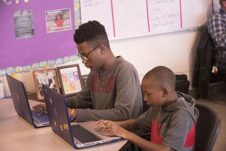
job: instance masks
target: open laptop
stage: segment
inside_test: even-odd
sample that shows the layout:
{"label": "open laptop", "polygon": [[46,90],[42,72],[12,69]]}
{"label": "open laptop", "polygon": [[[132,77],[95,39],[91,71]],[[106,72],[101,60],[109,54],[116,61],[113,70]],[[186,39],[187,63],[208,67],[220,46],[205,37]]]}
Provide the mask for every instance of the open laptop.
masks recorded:
{"label": "open laptop", "polygon": [[38,110],[31,110],[28,99],[25,89],[24,84],[20,81],[16,79],[9,75],[6,75],[8,83],[12,98],[15,109],[18,115],[20,116],[28,122],[32,124],[35,128],[46,127],[44,126],[49,126],[49,121],[48,114],[44,112],[36,111]]}
{"label": "open laptop", "polygon": [[53,131],[63,139],[73,146],[75,148],[81,148],[88,147],[100,144],[112,142],[121,139],[120,137],[108,137],[101,135],[98,131],[95,121],[86,122],[78,123],[72,123],[71,125],[64,96],[49,88],[47,86],[43,85],[43,89],[48,115],[49,113],[50,124],[52,128]]}

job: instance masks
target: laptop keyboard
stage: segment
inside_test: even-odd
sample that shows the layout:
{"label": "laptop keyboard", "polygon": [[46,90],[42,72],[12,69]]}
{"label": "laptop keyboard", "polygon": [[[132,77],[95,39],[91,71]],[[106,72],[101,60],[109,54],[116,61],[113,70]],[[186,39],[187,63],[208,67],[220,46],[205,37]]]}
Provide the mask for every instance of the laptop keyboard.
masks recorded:
{"label": "laptop keyboard", "polygon": [[100,138],[89,131],[80,125],[76,124],[78,125],[72,125],[72,132],[73,136],[77,139],[82,143],[87,143],[101,140],[101,138]]}
{"label": "laptop keyboard", "polygon": [[35,122],[35,123],[42,124],[49,124],[49,121],[48,116],[45,112],[41,112],[36,110],[32,110],[32,115]]}

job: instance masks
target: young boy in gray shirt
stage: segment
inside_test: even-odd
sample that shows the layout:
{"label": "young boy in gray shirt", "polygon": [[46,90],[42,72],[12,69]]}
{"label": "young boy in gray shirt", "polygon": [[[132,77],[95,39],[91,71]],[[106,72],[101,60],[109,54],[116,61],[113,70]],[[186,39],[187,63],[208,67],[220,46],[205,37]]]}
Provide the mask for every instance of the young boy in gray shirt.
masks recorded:
{"label": "young boy in gray shirt", "polygon": [[[144,150],[167,151],[174,150],[187,151],[191,151],[194,149],[195,139],[195,126],[198,116],[198,111],[195,107],[195,102],[193,98],[185,94],[179,92],[175,92],[175,75],[170,69],[160,66],[153,69],[147,73],[144,77],[142,81],[142,87],[144,94],[144,99],[151,107],[144,113],[140,116],[138,118],[119,122],[114,122],[101,120],[97,122],[104,135],[113,135],[120,136],[124,138],[129,140],[137,145]],[[140,129],[147,132],[151,132],[150,141],[146,140],[131,132],[125,129]]]}

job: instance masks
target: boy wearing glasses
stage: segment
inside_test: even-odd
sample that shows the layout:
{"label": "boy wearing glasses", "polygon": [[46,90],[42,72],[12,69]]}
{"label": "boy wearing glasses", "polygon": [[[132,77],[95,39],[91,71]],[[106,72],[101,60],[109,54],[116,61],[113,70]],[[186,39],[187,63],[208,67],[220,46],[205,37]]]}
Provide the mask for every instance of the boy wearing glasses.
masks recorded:
{"label": "boy wearing glasses", "polygon": [[[69,105],[68,112],[72,119],[73,117],[77,122],[88,121],[92,121],[102,119],[117,121],[119,121],[138,117],[142,113],[143,107],[142,97],[139,78],[136,70],[133,65],[126,61],[120,56],[115,57],[111,50],[108,39],[107,34],[103,25],[96,21],[90,21],[79,26],[74,35],[74,40],[77,46],[78,50],[78,54],[81,58],[86,67],[90,68],[91,70],[88,76],[87,81],[81,92],[77,93],[76,96],[67,99],[68,107]],[[41,109],[45,108],[45,104],[39,104],[32,107],[36,109]]]}
{"label": "boy wearing glasses", "polygon": [[81,58],[86,67],[90,68],[91,70],[88,76],[87,82],[82,91],[75,96],[68,99],[68,104],[70,108],[68,109],[71,116],[76,118],[76,121],[90,121],[94,120],[105,119],[117,121],[120,120],[124,120],[137,117],[142,113],[142,96],[141,91],[140,84],[137,72],[133,65],[126,61],[121,57],[115,57],[111,50],[108,39],[107,34],[103,25],[96,21],[90,21],[83,24],[75,31],[74,40],[77,45],[78,50],[78,54]]}

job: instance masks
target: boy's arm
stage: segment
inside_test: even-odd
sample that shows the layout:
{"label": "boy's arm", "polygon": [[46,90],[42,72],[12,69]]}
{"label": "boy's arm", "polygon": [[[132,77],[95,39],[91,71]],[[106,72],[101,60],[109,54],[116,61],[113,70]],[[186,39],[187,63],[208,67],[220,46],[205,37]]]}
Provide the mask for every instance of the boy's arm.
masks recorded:
{"label": "boy's arm", "polygon": [[85,85],[79,93],[78,93],[74,96],[67,98],[66,99],[66,104],[67,102],[68,107],[73,108],[92,108],[92,104],[90,95],[90,91],[86,83]]}
{"label": "boy's arm", "polygon": [[135,134],[131,132],[127,131],[127,132],[124,138],[132,142],[137,145],[144,150],[153,151],[171,151],[171,148],[163,144],[156,144],[142,138]]}
{"label": "boy's arm", "polygon": [[136,124],[135,120],[131,119],[129,120],[123,121],[119,121],[113,122],[120,126],[128,130],[133,130],[138,128],[138,126]]}
{"label": "boy's arm", "polygon": [[110,124],[114,123],[114,125],[117,125],[128,130],[131,130],[137,128],[136,121],[132,119],[124,121],[116,121],[102,120],[97,121],[97,124],[100,129],[103,129],[101,128],[105,129],[109,126],[109,122]]}
{"label": "boy's arm", "polygon": [[[124,138],[134,143],[140,147],[145,150],[152,151],[170,151],[171,149],[169,147],[162,144],[158,144],[152,143],[151,142],[146,140],[131,132],[130,132],[123,128],[124,127],[129,128],[130,126],[130,128],[136,125],[135,120],[126,120],[128,121],[119,122],[103,121],[99,121],[99,123],[98,125],[104,135],[113,136],[119,136]],[[122,127],[120,126],[124,126]]]}

